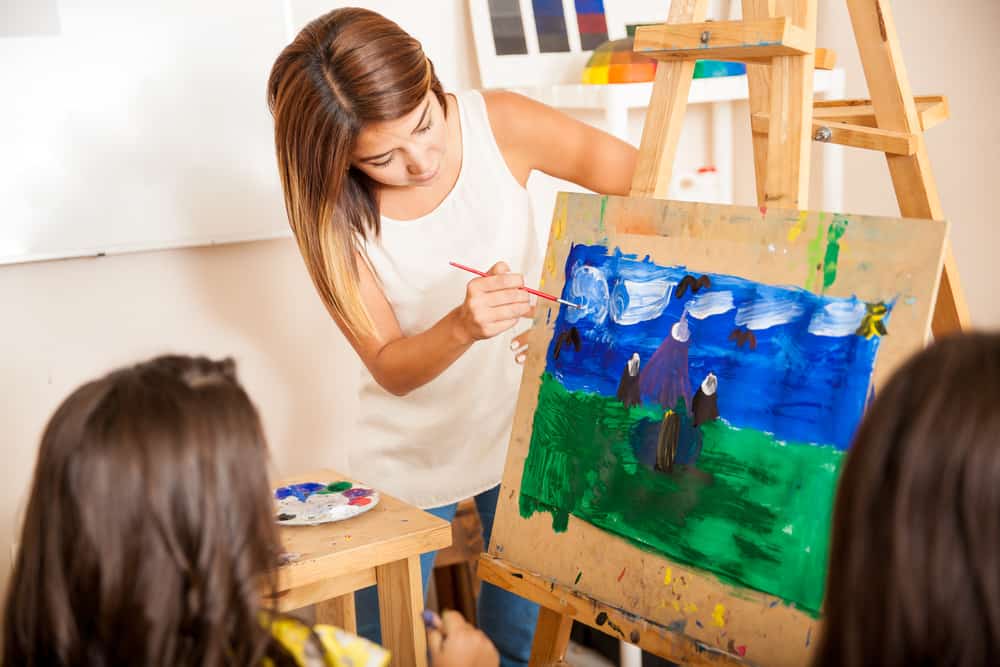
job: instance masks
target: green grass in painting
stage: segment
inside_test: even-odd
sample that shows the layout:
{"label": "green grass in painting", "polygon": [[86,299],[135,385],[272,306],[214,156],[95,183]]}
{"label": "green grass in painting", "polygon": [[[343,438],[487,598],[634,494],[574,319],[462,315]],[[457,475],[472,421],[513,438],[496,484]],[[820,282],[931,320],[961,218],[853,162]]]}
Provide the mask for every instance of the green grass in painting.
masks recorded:
{"label": "green grass in painting", "polygon": [[642,427],[662,420],[663,411],[644,406],[627,409],[615,399],[585,392],[569,392],[548,372],[542,378],[529,453],[525,463],[520,500],[522,517],[541,511],[552,513],[554,530],[566,530],[570,514],[676,561],[713,572],[726,582],[767,592],[816,615],[822,603],[832,505],[843,453],[833,447],[779,442],[765,432],[731,427],[721,419],[702,426],[703,448],[697,464],[666,474],[649,467],[637,458],[633,444]]}

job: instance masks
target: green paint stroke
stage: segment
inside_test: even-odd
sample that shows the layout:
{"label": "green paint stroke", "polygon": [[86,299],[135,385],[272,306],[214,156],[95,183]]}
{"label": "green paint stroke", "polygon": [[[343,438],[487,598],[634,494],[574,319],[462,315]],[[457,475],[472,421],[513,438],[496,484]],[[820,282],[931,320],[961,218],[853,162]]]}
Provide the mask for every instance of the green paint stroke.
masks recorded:
{"label": "green paint stroke", "polygon": [[537,512],[550,512],[556,532],[566,530],[570,514],[672,560],[715,573],[724,582],[773,594],[816,617],[822,604],[833,499],[843,453],[833,447],[780,442],[764,432],[733,427],[720,420],[702,426],[703,450],[696,466],[666,475],[637,460],[632,444],[643,426],[661,421],[663,410],[640,406],[628,409],[615,399],[589,393],[567,391],[552,375],[544,374],[520,494],[520,513],[526,518]]}
{"label": "green paint stroke", "polygon": [[827,232],[827,243],[823,265],[823,291],[832,286],[836,279],[840,249],[840,240],[844,235],[849,222],[848,218],[840,217],[835,217],[833,221],[830,225]]}
{"label": "green paint stroke", "polygon": [[821,263],[823,258],[822,239],[824,227],[821,216],[819,225],[817,227],[816,236],[809,242],[807,259],[808,265],[808,270],[805,288],[808,291],[814,291],[815,278],[817,272],[821,267]]}

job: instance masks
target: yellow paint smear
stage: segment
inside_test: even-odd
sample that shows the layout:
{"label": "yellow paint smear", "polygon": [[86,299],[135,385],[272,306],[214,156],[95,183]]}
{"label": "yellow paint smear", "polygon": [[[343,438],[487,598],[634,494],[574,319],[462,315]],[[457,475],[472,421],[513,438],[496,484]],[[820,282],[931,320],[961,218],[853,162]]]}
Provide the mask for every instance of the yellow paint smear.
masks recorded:
{"label": "yellow paint smear", "polygon": [[725,617],[726,611],[724,605],[720,604],[717,604],[714,609],[712,616],[713,621],[717,626],[721,627],[725,627]]}
{"label": "yellow paint smear", "polygon": [[553,238],[556,240],[562,240],[565,236],[568,214],[568,200],[566,196],[560,195],[557,199],[553,220]]}
{"label": "yellow paint smear", "polygon": [[808,211],[800,211],[798,221],[790,229],[788,235],[788,240],[790,243],[794,243],[798,237],[805,229],[808,216],[809,215]]}
{"label": "yellow paint smear", "polygon": [[664,581],[664,585],[670,585],[672,582],[672,569],[669,567],[667,567],[665,572]]}
{"label": "yellow paint smear", "polygon": [[556,272],[556,262],[554,249],[548,252],[545,262],[544,268],[540,280],[540,286],[544,286],[547,276],[554,276]]}

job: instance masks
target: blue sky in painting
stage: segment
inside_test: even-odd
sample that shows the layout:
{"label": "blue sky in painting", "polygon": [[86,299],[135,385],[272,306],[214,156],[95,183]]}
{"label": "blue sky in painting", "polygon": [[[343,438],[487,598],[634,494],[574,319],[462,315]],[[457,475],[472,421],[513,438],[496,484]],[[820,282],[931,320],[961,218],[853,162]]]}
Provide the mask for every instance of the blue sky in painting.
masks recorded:
{"label": "blue sky in painting", "polygon": [[[574,245],[568,257],[563,298],[583,305],[583,309],[560,308],[545,367],[568,388],[614,396],[625,365],[634,352],[645,365],[669,336],[672,349],[685,348],[690,389],[695,391],[710,371],[718,377],[718,405],[721,416],[732,425],[769,432],[781,440],[833,445],[846,450],[866,404],[879,338],[856,335],[866,313],[865,303],[855,298],[825,297],[794,287],[769,286],[733,276],[707,273],[712,286],[678,296],[676,288],[689,273],[683,266],[665,267],[599,246]],[[565,343],[557,360],[554,353],[557,336],[571,327],[578,329],[582,345],[579,353]],[[752,332],[757,342],[755,350],[730,338],[734,331]]]}

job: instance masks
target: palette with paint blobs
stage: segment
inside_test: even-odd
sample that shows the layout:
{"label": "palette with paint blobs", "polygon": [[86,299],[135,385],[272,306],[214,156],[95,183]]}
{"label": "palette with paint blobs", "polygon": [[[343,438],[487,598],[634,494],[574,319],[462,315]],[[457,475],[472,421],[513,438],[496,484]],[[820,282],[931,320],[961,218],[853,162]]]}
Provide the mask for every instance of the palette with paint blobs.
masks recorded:
{"label": "palette with paint blobs", "polygon": [[364,513],[374,508],[380,500],[378,492],[368,487],[358,486],[346,481],[326,482],[305,482],[280,487],[274,490],[276,520],[280,525],[289,526],[315,525],[344,520]]}

